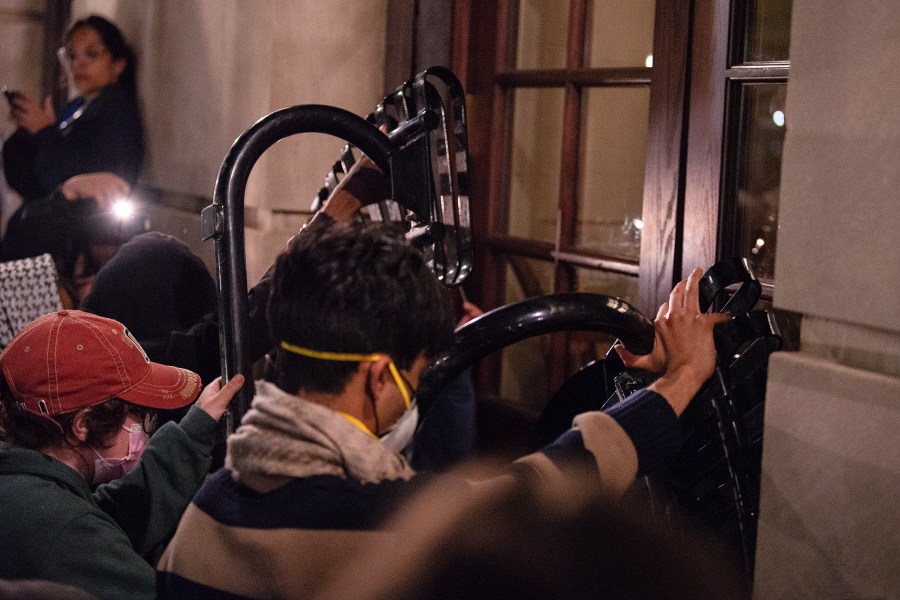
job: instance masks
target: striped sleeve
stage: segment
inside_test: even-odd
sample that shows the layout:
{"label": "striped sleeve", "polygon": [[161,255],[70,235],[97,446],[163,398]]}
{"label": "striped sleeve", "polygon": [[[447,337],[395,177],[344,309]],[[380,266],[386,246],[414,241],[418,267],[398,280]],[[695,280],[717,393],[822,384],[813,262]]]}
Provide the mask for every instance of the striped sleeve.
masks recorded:
{"label": "striped sleeve", "polygon": [[640,390],[606,411],[593,411],[580,414],[574,420],[572,428],[540,451],[518,460],[516,466],[550,482],[564,476],[566,470],[590,467],[596,468],[602,493],[619,497],[639,477],[660,468],[676,456],[681,446],[681,431],[677,416],[663,397],[651,390]]}

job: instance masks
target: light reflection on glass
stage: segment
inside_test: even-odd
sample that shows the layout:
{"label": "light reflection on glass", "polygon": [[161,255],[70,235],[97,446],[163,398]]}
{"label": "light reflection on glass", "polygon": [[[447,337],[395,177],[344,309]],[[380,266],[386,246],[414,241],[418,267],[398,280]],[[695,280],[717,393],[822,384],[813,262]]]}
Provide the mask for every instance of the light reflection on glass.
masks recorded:
{"label": "light reflection on glass", "polygon": [[637,259],[640,254],[646,145],[647,124],[649,120],[649,88],[594,88],[587,91],[584,96],[583,163],[579,194],[578,218],[575,240],[576,246],[609,255]]}
{"label": "light reflection on glass", "polygon": [[742,135],[739,141],[739,155],[736,223],[737,251],[741,256],[747,257],[760,278],[773,279],[774,272],[779,201],[782,152],[785,130],[783,125],[786,85],[779,83],[750,85],[743,86],[740,91],[745,112],[742,116]]}

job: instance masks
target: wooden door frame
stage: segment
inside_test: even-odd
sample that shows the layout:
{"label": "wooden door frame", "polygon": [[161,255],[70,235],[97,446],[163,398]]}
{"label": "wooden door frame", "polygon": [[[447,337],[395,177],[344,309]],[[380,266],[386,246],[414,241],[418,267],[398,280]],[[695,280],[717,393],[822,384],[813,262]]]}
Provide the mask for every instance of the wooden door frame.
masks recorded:
{"label": "wooden door frame", "polygon": [[[648,133],[643,209],[644,231],[639,267],[638,309],[652,316],[681,273],[680,263],[682,248],[680,212],[684,203],[684,175],[687,147],[687,76],[690,54],[689,28],[693,3],[682,0],[657,0],[654,29],[654,64],[650,86],[650,129]],[[453,68],[461,78],[479,117],[470,121],[471,129],[495,127],[509,116],[508,93],[494,75],[508,69],[509,51],[497,40],[505,40],[509,21],[506,2],[477,3],[473,0],[455,0],[454,7]],[[509,168],[504,159],[509,142],[509,130],[492,131],[486,147],[470,147],[473,160],[473,225],[479,254],[476,275],[477,299],[487,306],[499,304],[505,266],[500,251],[507,250],[545,259],[551,256],[553,245],[535,243],[527,244],[495,234],[503,220],[501,201],[505,196]],[[561,215],[560,231],[568,243],[574,228],[574,213]],[[574,103],[580,101],[580,94],[566,88],[566,114],[571,114]],[[576,40],[568,48],[568,68],[578,63],[574,48]],[[577,160],[567,160],[570,176],[577,176]],[[580,9],[585,0],[573,0],[572,10]],[[564,276],[568,267],[557,268],[557,278]],[[554,369],[564,373],[563,365],[553,364]]]}

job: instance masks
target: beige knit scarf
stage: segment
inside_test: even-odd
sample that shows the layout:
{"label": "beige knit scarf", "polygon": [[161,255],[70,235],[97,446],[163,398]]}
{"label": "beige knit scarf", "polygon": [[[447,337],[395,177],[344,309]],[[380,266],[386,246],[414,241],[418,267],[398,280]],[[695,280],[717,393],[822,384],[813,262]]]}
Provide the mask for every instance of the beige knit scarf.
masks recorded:
{"label": "beige knit scarf", "polygon": [[403,457],[384,448],[380,442],[363,432],[335,411],[286,393],[271,383],[260,381],[256,383],[256,396],[238,428],[228,439],[225,465],[231,470],[236,481],[286,477],[303,477],[326,474],[355,479],[365,483],[373,483],[401,478],[408,479],[415,473]]}

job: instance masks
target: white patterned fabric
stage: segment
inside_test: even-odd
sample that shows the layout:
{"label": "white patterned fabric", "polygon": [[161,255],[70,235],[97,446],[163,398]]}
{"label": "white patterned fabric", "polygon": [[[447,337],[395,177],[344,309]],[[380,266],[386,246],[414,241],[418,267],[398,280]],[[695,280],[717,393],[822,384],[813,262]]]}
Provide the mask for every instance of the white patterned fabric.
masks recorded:
{"label": "white patterned fabric", "polygon": [[21,329],[39,316],[63,309],[57,289],[57,272],[50,253],[35,257],[0,263],[0,349],[4,348]]}

